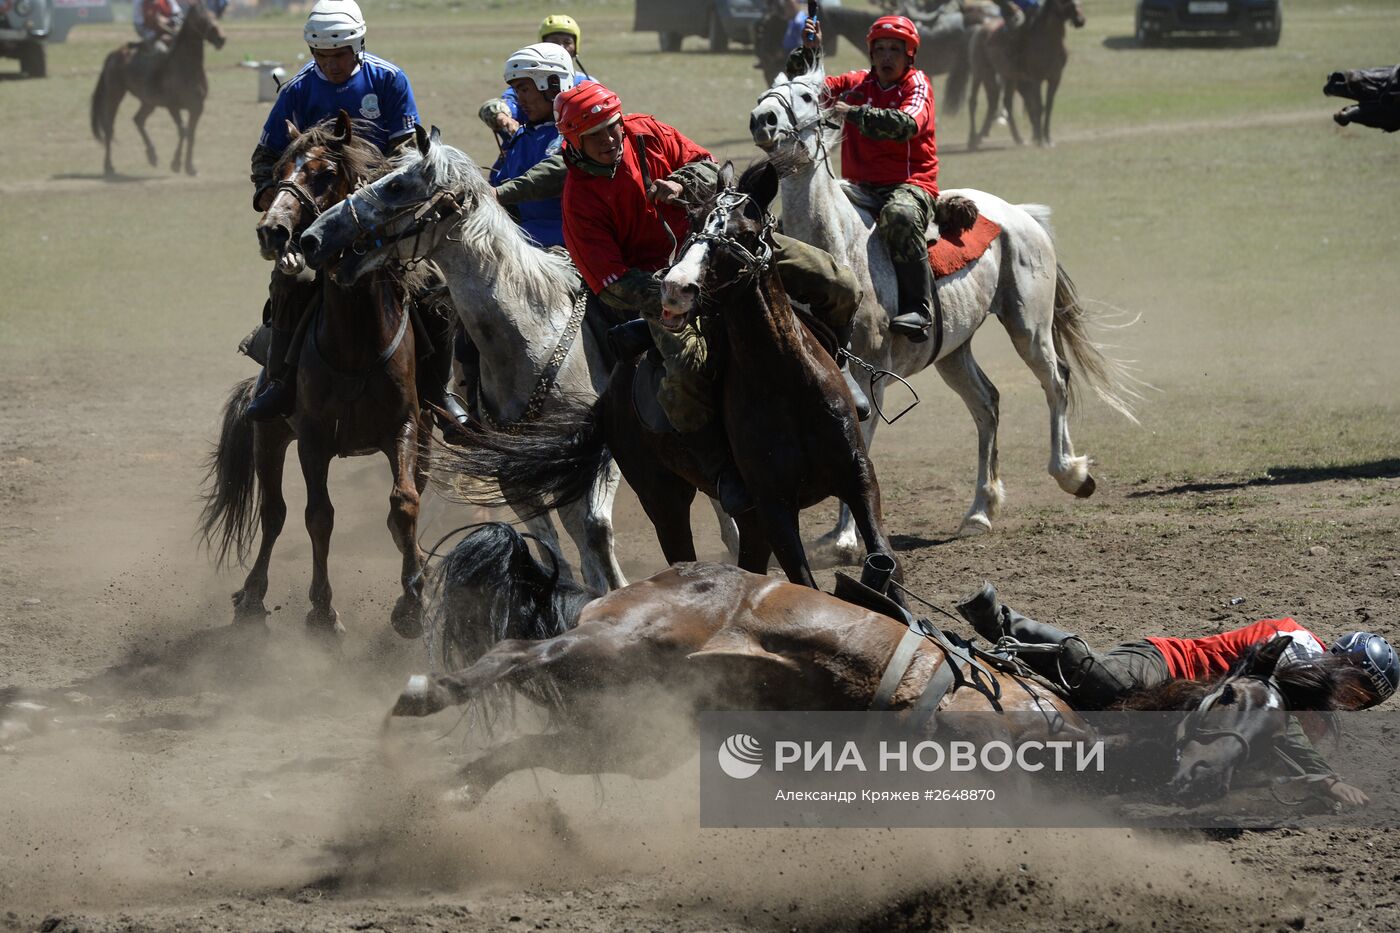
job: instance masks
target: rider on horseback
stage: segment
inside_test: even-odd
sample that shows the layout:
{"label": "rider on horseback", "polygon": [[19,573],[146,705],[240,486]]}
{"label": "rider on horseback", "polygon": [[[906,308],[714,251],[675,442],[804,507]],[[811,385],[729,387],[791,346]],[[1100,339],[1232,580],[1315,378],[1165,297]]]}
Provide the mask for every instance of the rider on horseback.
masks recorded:
{"label": "rider on horseback", "polygon": [[[304,37],[313,59],[281,88],[251,159],[255,210],[264,211],[270,205],[278,186],[273,170],[289,141],[288,124],[305,129],[344,110],[360,123],[355,132],[373,141],[386,155],[412,138],[419,117],[409,79],[398,66],[365,51],[366,22],[355,0],[317,0],[304,26]],[[293,412],[300,326],[307,309],[320,287],[315,274],[306,268],[292,242],[273,271],[266,313],[272,328],[265,372],[266,383],[246,411],[252,420],[267,421]],[[431,322],[434,351],[424,400],[463,419],[466,413],[444,392],[451,364],[450,320]]]}
{"label": "rider on horseback", "polygon": [[[673,261],[678,246],[690,232],[684,203],[702,203],[716,188],[719,168],[708,152],[671,127],[646,114],[623,114],[618,96],[595,81],[560,95],[555,104],[558,126],[566,141],[567,176],[563,191],[564,236],[571,255],[589,287],[609,306],[644,317],[651,337],[667,364],[658,399],[705,475],[716,485],[723,508],[733,516],[749,510],[754,504],[735,466],[716,412],[714,378],[702,318],[673,333],[661,324],[661,294],[655,273]],[[791,298],[804,304],[842,339],[848,338],[861,291],[853,274],[824,251],[778,234],[774,260]]]}
{"label": "rider on horseback", "polygon": [[[498,142],[504,147],[512,137],[522,122],[529,119],[525,113],[517,90],[513,86],[508,72],[507,77],[507,88],[500,97],[487,100],[479,107],[478,116],[496,135]],[[558,46],[568,54],[569,69],[574,76],[574,84],[594,79],[584,71],[582,64],[577,55],[581,39],[581,29],[573,18],[564,14],[551,14],[541,22],[538,32],[540,43]]]}
{"label": "rider on horseback", "polygon": [[[875,226],[893,261],[898,287],[898,312],[891,322],[891,330],[917,342],[927,341],[933,318],[934,295],[926,233],[938,196],[933,89],[926,75],[913,65],[920,43],[918,28],[907,17],[894,15],[877,18],[866,36],[871,68],[826,78],[826,89],[836,115],[844,118],[841,159],[843,177],[863,188],[880,207]],[[806,47],[821,49],[821,24],[814,20],[806,25]]]}
{"label": "rider on horseback", "polygon": [[[1350,709],[1373,708],[1394,694],[1400,683],[1400,657],[1382,636],[1366,632],[1349,632],[1326,649],[1322,640],[1290,618],[1262,620],[1225,633],[1197,638],[1152,637],[1096,652],[1080,636],[1030,618],[999,602],[996,589],[989,583],[957,604],[957,611],[972,624],[977,633],[991,643],[1058,646],[1059,651],[1017,651],[1016,658],[1047,679],[1068,688],[1071,699],[1078,708],[1105,709],[1132,692],[1161,685],[1171,679],[1209,680],[1227,673],[1250,649],[1282,633],[1292,639],[1279,663],[1304,664],[1329,654],[1346,660],[1362,675],[1348,700]],[[1288,754],[1311,774],[1328,774],[1327,793],[1342,803],[1361,804],[1367,800],[1362,792],[1338,780],[1321,756],[1312,747],[1297,720],[1289,724]]]}

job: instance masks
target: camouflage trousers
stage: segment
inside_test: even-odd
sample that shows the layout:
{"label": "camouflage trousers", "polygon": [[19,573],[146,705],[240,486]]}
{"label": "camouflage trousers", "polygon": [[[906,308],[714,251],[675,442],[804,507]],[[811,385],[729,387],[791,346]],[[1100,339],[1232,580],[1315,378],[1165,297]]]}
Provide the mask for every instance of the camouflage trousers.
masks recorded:
{"label": "camouflage trousers", "polygon": [[[644,313],[656,345],[666,364],[666,371],[657,398],[678,432],[690,433],[704,429],[717,415],[716,369],[709,344],[713,334],[706,334],[707,318],[695,317],[680,331],[673,332],[665,329],[654,314]],[[827,251],[775,232],[775,264],[784,287],[792,301],[807,306],[818,320],[832,329],[843,342],[848,340],[855,312],[863,296],[853,272],[839,265]]]}
{"label": "camouflage trousers", "polygon": [[876,232],[886,247],[893,261],[897,263],[912,262],[921,258],[927,259],[926,230],[934,215],[935,199],[928,191],[914,184],[881,187],[861,186],[867,191],[876,196],[882,205],[876,221]]}

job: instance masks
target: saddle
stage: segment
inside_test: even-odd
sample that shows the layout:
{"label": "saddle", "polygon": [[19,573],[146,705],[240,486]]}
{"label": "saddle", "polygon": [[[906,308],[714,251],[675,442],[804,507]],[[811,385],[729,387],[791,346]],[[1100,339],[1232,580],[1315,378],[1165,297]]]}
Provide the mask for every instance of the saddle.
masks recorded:
{"label": "saddle", "polygon": [[[961,195],[942,195],[936,203],[933,217],[925,230],[931,268],[936,279],[954,274],[980,257],[1000,235],[1001,227],[979,212],[975,202]],[[850,182],[842,181],[841,185],[847,197],[856,208],[873,221],[880,208],[880,203],[870,192]]]}

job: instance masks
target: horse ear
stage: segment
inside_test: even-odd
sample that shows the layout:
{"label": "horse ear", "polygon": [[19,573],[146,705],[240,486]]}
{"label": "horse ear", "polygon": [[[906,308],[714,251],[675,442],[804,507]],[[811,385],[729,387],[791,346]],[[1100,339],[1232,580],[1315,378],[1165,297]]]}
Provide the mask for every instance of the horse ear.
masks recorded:
{"label": "horse ear", "polygon": [[727,160],[720,169],[717,185],[717,192],[733,189],[735,181],[735,169],[732,160]]}
{"label": "horse ear", "polygon": [[332,145],[338,148],[349,141],[353,133],[351,118],[346,110],[340,109],[336,118],[336,129],[331,141]]}
{"label": "horse ear", "polygon": [[1291,643],[1291,637],[1285,634],[1281,634],[1274,637],[1255,654],[1245,673],[1250,676],[1265,678],[1272,677],[1283,654]]}
{"label": "horse ear", "polygon": [[777,196],[779,188],[779,176],[773,165],[766,158],[758,160],[745,171],[738,182],[738,189],[751,197],[766,210],[770,208],[772,203]]}
{"label": "horse ear", "polygon": [[422,155],[426,156],[431,146],[431,139],[427,130],[420,124],[415,124],[414,132],[416,147]]}
{"label": "horse ear", "polygon": [[441,134],[439,128],[435,125],[431,127],[430,136],[430,142],[433,146],[439,144],[441,139]]}
{"label": "horse ear", "polygon": [[300,131],[296,125],[288,118],[285,123],[289,141],[296,139],[300,135]]}

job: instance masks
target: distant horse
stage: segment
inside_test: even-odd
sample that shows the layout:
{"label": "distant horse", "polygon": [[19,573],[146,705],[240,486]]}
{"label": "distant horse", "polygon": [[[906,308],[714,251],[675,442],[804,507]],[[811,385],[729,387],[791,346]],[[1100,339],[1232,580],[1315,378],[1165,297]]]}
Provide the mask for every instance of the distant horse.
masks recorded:
{"label": "distant horse", "polygon": [[[391,176],[355,195],[354,200],[326,211],[301,238],[308,261],[319,267],[335,260],[335,277],[348,283],[389,263],[430,259],[442,269],[463,328],[480,353],[479,416],[484,423],[505,431],[527,431],[535,418],[548,417],[562,407],[596,399],[606,386],[611,368],[601,340],[584,321],[584,291],[566,259],[537,247],[498,205],[478,166],[465,154],[419,128],[416,146],[408,146]],[[607,463],[597,483],[590,486],[580,501],[560,506],[560,516],[580,552],[584,581],[598,589],[616,588],[627,582],[616,559],[611,515],[619,478],[616,466]],[[531,531],[553,547],[558,540],[551,521],[529,502],[510,503],[531,518]]]}
{"label": "distant horse", "polygon": [[[1066,21],[1081,29],[1086,22],[1078,0],[1045,0],[1023,25],[1011,30],[997,21],[979,26],[970,32],[968,41],[972,80],[969,96],[970,130],[968,148],[975,149],[988,134],[993,121],[1004,110],[1014,142],[1021,146],[1022,139],[1014,119],[1014,94],[1019,92],[1024,100],[1031,123],[1033,141],[1038,145],[1052,146],[1050,124],[1054,101],[1068,57],[1066,42]],[[980,132],[976,124],[976,105],[979,88],[986,92],[988,109]]]}
{"label": "distant horse", "polygon": [[[360,286],[344,287],[323,276],[318,303],[302,325],[307,329],[298,361],[295,409],[287,419],[256,423],[246,418],[246,408],[259,387],[252,378],[236,384],[225,407],[221,440],[210,458],[201,529],[222,563],[232,555],[242,561],[250,549],[256,521],[261,523],[261,540],[256,559],[241,589],[234,595],[235,621],[258,621],[267,615],[264,600],[270,555],[286,518],[286,504],[281,493],[284,458],[294,438],[307,490],[306,525],[312,541],[313,569],[307,625],[337,635],[344,632],[333,604],[327,564],[334,514],[326,479],[332,458],[383,453],[392,469],[389,528],[402,555],[401,583],[404,590],[391,615],[392,627],[405,638],[421,635],[424,557],[417,543],[418,504],[428,478],[428,443],[432,428],[431,412],[420,407],[416,381],[416,340],[404,294],[416,283],[398,281],[385,269]],[[289,125],[291,140],[274,169],[277,193],[257,226],[264,258],[278,258],[315,217],[385,170],[387,163],[375,144],[355,134],[349,117],[344,113],[301,133]]]}
{"label": "distant horse", "polygon": [[[685,562],[600,598],[535,562],[521,536],[506,525],[491,525],[473,533],[456,547],[443,566],[443,614],[439,627],[445,644],[469,648],[448,651],[448,659],[475,661],[456,673],[414,676],[392,710],[396,716],[425,716],[452,706],[492,699],[501,689],[522,694],[550,708],[561,731],[516,738],[465,766],[460,801],[475,804],[508,773],[537,766],[573,775],[617,771],[643,777],[664,774],[694,754],[694,741],[676,733],[674,716],[693,717],[700,710],[912,710],[922,701],[938,711],[988,711],[996,709],[985,692],[948,685],[939,672],[959,667],[964,685],[973,681],[969,669],[931,638],[910,637],[910,629],[894,618],[815,590],[725,565]],[[1004,712],[1042,714],[1007,718],[1007,733],[1017,735],[1053,720],[1073,734],[1083,723],[1058,696],[1037,682],[986,669]]]}
{"label": "distant horse", "polygon": [[[1083,498],[1096,490],[1087,456],[1075,456],[1066,417],[1077,382],[1083,378],[1107,404],[1132,417],[1124,396],[1133,394],[1120,364],[1104,356],[1089,334],[1090,314],[1080,302],[1071,279],[1058,261],[1048,226],[1048,207],[1012,205],[992,195],[967,188],[943,193],[967,197],[1002,230],[983,255],[936,284],[943,314],[943,339],[916,343],[889,331],[890,310],[897,306],[897,285],[885,245],[873,236],[873,216],[854,206],[829,166],[825,124],[832,114],[821,108],[824,73],[819,69],[790,80],[782,74],[751,111],[750,130],[754,140],[780,170],[785,233],[829,251],[856,274],[866,296],[856,314],[852,351],[875,366],[908,377],[932,364],[970,410],[978,431],[978,474],[974,500],[962,522],[962,533],[987,532],[1004,497],[997,457],[998,393],[971,354],[971,337],[990,314],[996,316],[1008,332],[1017,351],[1042,384],[1050,414],[1050,473],[1064,491]],[[860,557],[850,516],[844,511],[836,529],[818,544],[824,562],[856,563]],[[867,446],[872,442],[877,418],[864,423]],[[866,390],[877,401],[883,394],[883,384]]]}
{"label": "distant horse", "polygon": [[1324,95],[1350,99],[1356,102],[1339,110],[1333,118],[1341,126],[1356,123],[1394,133],[1400,129],[1400,65],[1332,73],[1324,87]]}
{"label": "distant horse", "polygon": [[[967,43],[968,27],[966,15],[957,3],[946,3],[933,13],[916,19],[920,37],[920,47],[914,65],[930,76],[949,74],[944,93],[938,99],[941,114],[957,114],[967,94],[967,83],[970,74]],[[820,21],[825,35],[838,35],[852,43],[862,57],[866,56],[868,31],[880,14],[843,6],[822,8]]]}
{"label": "distant horse", "polygon": [[[180,171],[182,156],[186,174],[195,175],[193,152],[196,130],[208,91],[204,62],[203,43],[207,41],[217,49],[223,48],[225,37],[214,16],[200,0],[195,0],[187,6],[183,20],[167,57],[156,65],[154,71],[143,73],[138,58],[143,44],[132,41],[107,55],[91,98],[90,119],[93,134],[104,146],[104,172],[109,177],[115,174],[111,154],[116,113],[125,94],[129,92],[140,100],[140,106],[133,119],[145,145],[147,159],[152,168],[158,164],[155,148],[145,129],[145,121],[156,108],[163,107],[169,110],[178,132],[178,141],[171,164],[171,172]],[[182,119],[181,111],[188,112],[188,123]]]}

